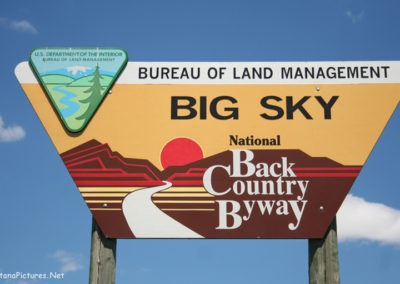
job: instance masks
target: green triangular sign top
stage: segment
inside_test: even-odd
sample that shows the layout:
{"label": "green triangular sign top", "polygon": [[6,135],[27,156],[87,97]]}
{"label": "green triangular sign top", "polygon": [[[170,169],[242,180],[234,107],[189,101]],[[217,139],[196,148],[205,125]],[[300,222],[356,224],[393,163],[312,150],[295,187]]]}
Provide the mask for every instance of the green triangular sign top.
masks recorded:
{"label": "green triangular sign top", "polygon": [[127,63],[128,58],[127,54],[124,50],[115,48],[37,48],[32,51],[30,58],[30,63],[64,125],[69,132],[80,132],[85,128],[93,116],[115,81]]}

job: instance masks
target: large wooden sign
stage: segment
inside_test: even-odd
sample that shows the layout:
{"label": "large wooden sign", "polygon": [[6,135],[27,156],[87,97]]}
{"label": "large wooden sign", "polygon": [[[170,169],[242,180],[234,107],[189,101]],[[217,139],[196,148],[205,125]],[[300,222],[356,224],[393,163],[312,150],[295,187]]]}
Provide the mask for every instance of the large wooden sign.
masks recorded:
{"label": "large wooden sign", "polygon": [[[400,62],[133,62],[129,62],[123,71],[113,85],[112,78],[119,74],[107,71],[105,56],[116,56],[123,68],[126,53],[118,50],[87,50],[86,55],[92,54],[89,60],[78,52],[68,54],[62,49],[36,49],[30,63],[24,62],[17,66],[16,75],[94,217],[106,236],[116,238],[322,238],[400,99]],[[41,74],[36,65],[47,60],[46,73]],[[93,106],[89,97],[97,97],[97,104]],[[57,65],[57,59],[70,64]],[[79,70],[84,71],[81,77],[76,75]]]}

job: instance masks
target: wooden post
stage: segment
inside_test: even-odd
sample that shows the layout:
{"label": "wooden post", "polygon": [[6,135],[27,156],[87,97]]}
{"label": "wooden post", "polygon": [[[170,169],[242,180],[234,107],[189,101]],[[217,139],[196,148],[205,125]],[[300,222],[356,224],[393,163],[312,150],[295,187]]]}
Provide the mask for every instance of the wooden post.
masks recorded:
{"label": "wooden post", "polygon": [[330,226],[326,234],[323,239],[309,239],[309,284],[339,284],[340,282],[339,266],[338,251],[337,230],[336,221],[336,216]]}
{"label": "wooden post", "polygon": [[116,247],[117,239],[106,238],[99,227],[95,220],[93,218],[92,223],[92,235],[91,246],[90,267],[89,284],[115,284],[116,255]]}

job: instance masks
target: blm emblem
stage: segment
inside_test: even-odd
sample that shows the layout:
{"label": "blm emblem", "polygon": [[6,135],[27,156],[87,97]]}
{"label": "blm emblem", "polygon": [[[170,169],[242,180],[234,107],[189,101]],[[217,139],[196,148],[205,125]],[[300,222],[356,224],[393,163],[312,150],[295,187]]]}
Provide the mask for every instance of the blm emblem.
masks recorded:
{"label": "blm emblem", "polygon": [[128,58],[127,54],[123,49],[109,48],[38,48],[32,51],[30,58],[30,63],[60,119],[67,130],[74,133],[81,132],[88,124],[106,96],[117,78],[126,65]]}

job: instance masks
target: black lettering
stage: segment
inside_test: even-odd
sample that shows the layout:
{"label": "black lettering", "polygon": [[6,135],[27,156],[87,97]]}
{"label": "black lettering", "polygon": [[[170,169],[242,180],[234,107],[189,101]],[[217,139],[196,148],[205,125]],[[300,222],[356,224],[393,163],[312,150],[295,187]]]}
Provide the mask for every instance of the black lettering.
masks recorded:
{"label": "black lettering", "polygon": [[159,73],[159,68],[154,68],[154,69],[150,67],[150,78],[153,79],[158,79]]}
{"label": "black lettering", "polygon": [[[178,96],[172,96],[171,99],[171,119],[181,120],[194,118],[197,114],[197,112],[193,107],[196,103],[196,99],[192,97],[186,96],[176,97]],[[187,113],[185,115],[181,113],[182,111]],[[181,112],[178,111],[181,110]]]}
{"label": "black lettering", "polygon": [[248,68],[244,68],[242,75],[242,79],[246,78],[250,79],[251,78],[250,75]]}
{"label": "black lettering", "polygon": [[[194,79],[199,79],[200,75],[200,68],[198,67],[197,69],[191,68],[191,77]],[[197,70],[197,74],[196,72]]]}
{"label": "black lettering", "polygon": [[237,138],[238,140],[238,135],[232,136],[234,135],[229,135],[230,139],[230,141],[229,145],[237,145],[238,143]]}
{"label": "black lettering", "polygon": [[387,66],[383,66],[381,67],[384,71],[384,78],[387,78],[388,77],[387,70],[391,67]]}
{"label": "black lettering", "polygon": [[376,78],[380,78],[380,69],[378,66],[375,70],[372,66],[370,69],[371,73],[371,78],[374,78],[374,75]]}
{"label": "black lettering", "polygon": [[233,70],[233,78],[235,79],[239,79],[241,78],[237,76],[236,73],[236,67],[234,67]]}
{"label": "black lettering", "polygon": [[314,74],[315,76],[314,72],[314,68],[311,68],[311,70],[307,67],[305,67],[305,76],[306,78],[310,78],[314,79]]}
{"label": "black lettering", "polygon": [[296,71],[294,77],[295,75],[295,79],[299,78],[304,79],[302,72],[300,67],[296,68]]}
{"label": "black lettering", "polygon": [[335,79],[336,77],[336,72],[335,67],[328,67],[327,70],[327,77],[330,79]]}
{"label": "black lettering", "polygon": [[289,68],[282,67],[281,71],[281,75],[282,79],[292,79],[293,77],[292,71],[292,67],[287,67]]}
{"label": "black lettering", "polygon": [[303,104],[311,97],[309,96],[305,96],[299,101],[295,104],[293,104],[293,97],[289,96],[287,97],[286,98],[286,105],[287,119],[293,119],[293,113],[298,110],[302,113],[304,117],[308,119],[312,119],[311,115],[309,114],[303,106]]}
{"label": "black lettering", "polygon": [[369,78],[368,73],[368,67],[366,66],[362,66],[361,68],[360,66],[361,72],[361,78],[366,79],[368,79]]}
{"label": "black lettering", "polygon": [[226,107],[225,106],[224,111],[230,113],[227,115],[223,115],[218,112],[217,105],[218,105],[220,101],[228,101],[232,103],[232,104],[236,104],[237,102],[238,101],[234,98],[229,96],[219,96],[221,97],[217,97],[211,101],[210,108],[210,112],[213,117],[217,119],[224,120],[231,119],[237,120],[239,117],[239,113],[238,108],[232,108]]}
{"label": "black lettering", "polygon": [[139,67],[139,79],[146,79],[147,77],[147,68],[143,67]]}
{"label": "black lettering", "polygon": [[358,76],[358,68],[356,67],[347,67],[347,73],[349,74],[347,74],[349,78],[358,78],[359,74]]}
{"label": "black lettering", "polygon": [[273,74],[273,70],[271,68],[267,67],[266,67],[262,70],[264,70],[264,79],[268,79],[272,78]]}
{"label": "black lettering", "polygon": [[207,97],[203,96],[201,96],[200,99],[200,119],[204,120],[205,119],[207,118]]}
{"label": "black lettering", "polygon": [[320,67],[319,66],[316,77],[318,80],[320,77],[325,79],[325,75],[324,70]]}
{"label": "black lettering", "polygon": [[282,117],[284,114],[284,110],[280,107],[269,103],[269,100],[272,100],[278,102],[282,100],[280,97],[274,96],[267,96],[263,98],[262,98],[260,103],[264,108],[275,111],[277,113],[274,115],[272,115],[265,113],[260,114],[261,117],[268,120],[276,120],[282,118]]}
{"label": "black lettering", "polygon": [[340,96],[332,96],[329,102],[325,102],[325,100],[320,96],[316,96],[316,98],[320,105],[323,107],[324,111],[324,119],[331,119],[332,113],[331,111],[333,106],[336,102],[339,97]]}
{"label": "black lettering", "polygon": [[178,67],[172,67],[170,71],[171,71],[171,79],[179,79],[179,77],[177,73],[178,73],[179,69]]}
{"label": "black lettering", "polygon": [[165,79],[163,78],[169,79],[169,75],[170,69],[167,67],[161,67],[161,78],[162,78]]}
{"label": "black lettering", "polygon": [[339,67],[338,66],[337,71],[338,78],[343,79],[347,78],[346,77],[344,73],[345,69],[344,67]]}

